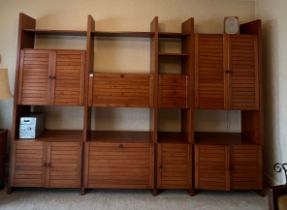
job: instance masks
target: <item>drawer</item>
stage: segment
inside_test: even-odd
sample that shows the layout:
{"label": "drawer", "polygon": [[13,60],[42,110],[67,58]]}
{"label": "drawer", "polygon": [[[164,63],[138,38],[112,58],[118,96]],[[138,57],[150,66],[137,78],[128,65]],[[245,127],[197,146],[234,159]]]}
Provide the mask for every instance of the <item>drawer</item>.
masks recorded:
{"label": "drawer", "polygon": [[160,75],[159,80],[159,93],[158,97],[159,102],[158,103],[160,108],[186,108],[188,107],[187,98],[188,93],[187,76],[181,75]]}
{"label": "drawer", "polygon": [[87,148],[88,152],[87,157],[88,157],[87,180],[86,184],[88,188],[152,188],[153,180],[153,148],[152,144],[146,143],[90,143]]}

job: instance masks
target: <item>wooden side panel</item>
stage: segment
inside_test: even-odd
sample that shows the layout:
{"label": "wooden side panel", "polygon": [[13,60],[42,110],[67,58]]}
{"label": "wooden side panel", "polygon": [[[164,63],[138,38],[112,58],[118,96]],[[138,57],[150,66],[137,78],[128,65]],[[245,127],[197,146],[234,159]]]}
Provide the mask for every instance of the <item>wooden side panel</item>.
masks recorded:
{"label": "wooden side panel", "polygon": [[50,58],[51,54],[50,50],[39,50],[27,49],[21,51],[20,62],[19,81],[18,100],[18,104],[29,105],[48,105],[50,102],[50,82],[49,78],[52,65]]}
{"label": "wooden side panel", "polygon": [[153,188],[153,176],[149,175],[153,172],[153,165],[151,162],[152,149],[152,145],[148,143],[90,143],[88,150],[88,172],[87,188],[92,188]]}
{"label": "wooden side panel", "polygon": [[84,87],[83,84],[84,80],[85,58],[85,52],[77,50],[57,50],[56,53],[55,82],[55,88],[54,103],[57,105],[83,105],[83,91]]}
{"label": "wooden side panel", "polygon": [[76,143],[66,142],[64,143],[54,142],[49,144],[49,148],[48,152],[51,154],[48,154],[49,158],[48,165],[48,181],[47,186],[54,188],[79,188],[81,184],[81,143]]}
{"label": "wooden side panel", "polygon": [[191,189],[191,179],[192,181],[191,172],[191,152],[190,148],[188,144],[158,144],[158,162],[157,166],[158,176],[158,180],[157,184],[159,189]]}
{"label": "wooden side panel", "polygon": [[255,145],[237,145],[235,146],[231,146],[231,189],[238,190],[257,190],[262,189],[262,181],[261,146]]}
{"label": "wooden side panel", "polygon": [[150,84],[152,80],[150,75],[125,74],[124,74],[95,74],[93,78],[92,99],[92,105],[94,106],[105,107],[109,106],[116,107],[152,107],[152,97],[150,97],[152,89]]}
{"label": "wooden side panel", "polygon": [[258,63],[258,45],[256,36],[250,35],[234,35],[230,37],[229,45],[230,57],[230,68],[231,72],[230,81],[230,109],[252,110],[259,108],[259,86]]}
{"label": "wooden side panel", "polygon": [[158,106],[161,108],[187,108],[188,106],[187,99],[189,91],[187,90],[189,89],[188,84],[188,76],[182,75],[160,75],[159,78],[159,87],[158,92],[159,90],[158,101]]}
{"label": "wooden side panel", "polygon": [[229,190],[229,160],[228,147],[223,145],[195,145],[195,189],[218,190]]}
{"label": "wooden side panel", "polygon": [[42,142],[28,141],[19,141],[14,143],[15,149],[15,161],[12,167],[14,168],[13,173],[12,182],[12,186],[19,187],[44,187],[45,180],[44,153],[44,148]]}
{"label": "wooden side panel", "polygon": [[224,70],[224,56],[223,35],[216,35],[200,34],[196,36],[196,58],[195,81],[195,104],[196,108],[205,109],[224,109],[225,86],[224,88],[225,81]]}

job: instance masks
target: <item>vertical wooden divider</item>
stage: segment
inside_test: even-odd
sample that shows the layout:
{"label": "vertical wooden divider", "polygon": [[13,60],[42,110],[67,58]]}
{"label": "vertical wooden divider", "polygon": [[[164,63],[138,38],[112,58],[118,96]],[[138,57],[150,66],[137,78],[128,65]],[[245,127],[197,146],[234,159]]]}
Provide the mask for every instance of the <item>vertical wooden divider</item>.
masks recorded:
{"label": "vertical wooden divider", "polygon": [[84,110],[84,124],[83,133],[82,154],[82,167],[81,172],[82,170],[81,179],[81,195],[85,194],[85,190],[88,171],[88,167],[87,165],[88,161],[87,157],[88,151],[88,138],[90,134],[91,126],[91,107],[89,107],[89,97],[87,97],[89,94],[89,74],[93,72],[94,62],[94,40],[93,33],[95,29],[95,22],[92,16],[88,15],[87,25],[86,46],[86,66],[84,76],[84,97]]}

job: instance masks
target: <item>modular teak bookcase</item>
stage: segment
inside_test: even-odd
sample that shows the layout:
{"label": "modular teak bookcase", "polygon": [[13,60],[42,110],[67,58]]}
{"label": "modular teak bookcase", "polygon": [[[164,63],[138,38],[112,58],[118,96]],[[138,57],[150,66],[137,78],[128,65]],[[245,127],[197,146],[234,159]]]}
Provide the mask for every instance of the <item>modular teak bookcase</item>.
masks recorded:
{"label": "modular teak bookcase", "polygon": [[[87,29],[82,31],[64,30],[40,30],[35,28],[36,20],[24,14],[20,14],[19,21],[17,68],[16,78],[9,183],[8,193],[15,187],[79,188],[83,194],[85,189],[106,188],[133,189],[151,189],[155,195],[161,189],[185,189],[192,193],[197,189],[231,190],[235,189],[262,190],[262,121],[261,36],[261,21],[254,21],[241,26],[241,35],[194,34],[194,20],[191,18],[182,23],[182,31],[178,33],[160,32],[157,16],[150,23],[150,32],[114,32],[96,31],[94,19],[88,15]],[[121,37],[146,38],[150,39],[150,72],[146,74],[99,72],[94,70],[94,40],[108,37]],[[19,140],[19,118],[41,107],[59,106],[77,106],[83,109],[83,126],[81,130],[47,130],[34,140]],[[150,111],[150,131],[113,131],[93,130],[91,124],[92,112],[98,109],[107,108],[129,107],[146,108]],[[194,132],[194,112],[198,109],[227,110],[241,110],[242,133]],[[86,49],[35,49],[35,40],[40,35],[78,36],[86,38]],[[162,110],[175,110],[181,114],[180,131],[160,130]],[[172,40],[181,46],[180,52],[169,52],[161,48],[162,43]],[[170,72],[162,68],[165,62],[175,62],[180,69]]]}

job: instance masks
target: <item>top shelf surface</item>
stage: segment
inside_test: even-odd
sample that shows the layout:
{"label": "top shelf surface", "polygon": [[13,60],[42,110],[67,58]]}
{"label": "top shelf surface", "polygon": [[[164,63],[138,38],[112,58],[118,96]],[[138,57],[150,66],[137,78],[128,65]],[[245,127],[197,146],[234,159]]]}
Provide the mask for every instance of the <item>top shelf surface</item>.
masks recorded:
{"label": "top shelf surface", "polygon": [[55,30],[39,29],[24,29],[25,32],[32,32],[36,34],[37,35],[58,35],[75,36],[85,36],[87,35],[87,31],[77,30]]}
{"label": "top shelf surface", "polygon": [[96,37],[153,37],[151,36],[155,33],[149,32],[139,32],[123,31],[113,31],[115,32],[109,31],[94,31],[96,32],[92,32],[92,35]]}

